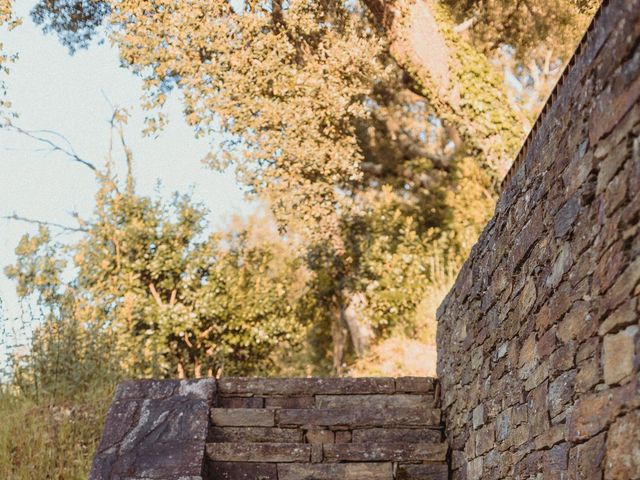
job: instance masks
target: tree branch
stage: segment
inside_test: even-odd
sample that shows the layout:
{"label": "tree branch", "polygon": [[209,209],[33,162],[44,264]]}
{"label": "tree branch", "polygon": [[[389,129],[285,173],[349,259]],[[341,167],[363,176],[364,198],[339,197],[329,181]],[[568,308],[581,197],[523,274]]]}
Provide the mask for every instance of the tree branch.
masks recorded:
{"label": "tree branch", "polygon": [[[40,131],[29,131],[12,124],[8,124],[6,127],[39,142],[43,143],[49,146],[52,151],[58,151],[64,154],[72,160],[85,166],[96,172],[98,171],[97,167],[92,163],[82,158],[75,153],[69,142],[62,134],[46,130]],[[69,146],[68,148],[63,147],[44,137],[37,135],[38,132],[53,134],[64,140]]]}
{"label": "tree branch", "polygon": [[1,217],[1,218],[9,220],[19,221],[27,223],[36,224],[36,225],[53,227],[61,229],[65,231],[74,232],[85,232],[89,231],[85,228],[79,227],[71,227],[53,222],[43,221],[20,216],[14,213],[14,214],[6,216]]}

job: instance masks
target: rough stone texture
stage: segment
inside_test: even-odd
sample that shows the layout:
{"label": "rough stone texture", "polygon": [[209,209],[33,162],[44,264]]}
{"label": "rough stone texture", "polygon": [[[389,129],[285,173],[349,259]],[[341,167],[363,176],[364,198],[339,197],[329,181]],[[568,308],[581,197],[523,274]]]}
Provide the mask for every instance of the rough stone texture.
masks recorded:
{"label": "rough stone texture", "polygon": [[211,472],[217,472],[218,478],[257,478],[287,480],[339,480],[445,479],[447,474],[447,445],[443,441],[440,405],[436,382],[429,378],[408,377],[404,378],[332,379],[223,379],[218,381],[218,395],[210,414],[211,424],[207,446],[207,456]]}
{"label": "rough stone texture", "polygon": [[437,382],[432,379],[408,377],[404,378],[323,379],[295,379],[227,378],[184,382],[172,381],[127,382],[119,386],[107,419],[102,443],[94,461],[91,479],[182,480],[342,480],[445,479],[448,471],[447,460],[448,445],[444,442]]}
{"label": "rough stone texture", "polygon": [[452,479],[640,479],[640,475],[640,228],[640,0],[612,0],[605,3],[568,68],[504,184],[494,216],[483,233],[438,312],[438,373],[441,383],[444,421],[451,450]]}
{"label": "rough stone texture", "polygon": [[95,480],[154,479],[175,480],[187,478],[193,480],[202,479],[205,454],[204,447],[209,426],[209,411],[215,392],[216,380],[206,379],[191,381],[152,381],[124,382],[118,386],[113,402],[108,413],[102,439],[94,458],[90,479]]}

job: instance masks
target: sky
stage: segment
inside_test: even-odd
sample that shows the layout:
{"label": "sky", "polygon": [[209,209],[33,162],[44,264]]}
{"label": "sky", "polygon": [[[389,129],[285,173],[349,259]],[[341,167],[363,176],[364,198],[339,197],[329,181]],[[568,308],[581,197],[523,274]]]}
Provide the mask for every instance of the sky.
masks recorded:
{"label": "sky", "polygon": [[[18,52],[19,57],[7,79],[9,100],[20,117],[14,123],[26,130],[52,130],[65,136],[79,156],[100,166],[104,165],[109,143],[111,104],[128,109],[131,116],[126,132],[127,141],[134,154],[134,170],[138,193],[154,195],[161,181],[160,193],[167,198],[175,191],[184,192],[192,189],[195,200],[203,203],[211,212],[209,219],[213,226],[220,226],[234,214],[247,214],[255,207],[246,199],[232,172],[218,173],[205,166],[200,161],[211,147],[210,139],[197,139],[182,118],[179,98],[169,99],[167,110],[170,123],[157,139],[142,137],[144,113],[138,105],[141,94],[141,81],[119,65],[117,50],[108,44],[94,45],[71,56],[53,35],[44,35],[28,16],[35,2],[23,0],[14,4],[24,24],[10,32],[0,31],[0,40],[8,53]],[[25,217],[74,226],[71,211],[87,216],[91,213],[97,185],[91,170],[71,161],[65,156],[19,134],[0,129],[0,217],[16,214]],[[22,234],[36,231],[37,226],[0,218],[0,293],[5,317],[16,318],[21,314],[13,283],[1,271],[15,260],[14,250]],[[124,156],[114,157],[120,168],[124,163]],[[69,239],[68,234],[60,234],[59,240]]]}

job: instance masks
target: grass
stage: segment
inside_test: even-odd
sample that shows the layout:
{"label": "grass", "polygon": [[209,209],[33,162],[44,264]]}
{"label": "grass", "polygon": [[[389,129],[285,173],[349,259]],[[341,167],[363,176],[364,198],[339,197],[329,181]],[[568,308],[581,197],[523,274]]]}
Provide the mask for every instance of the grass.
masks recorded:
{"label": "grass", "polygon": [[112,397],[112,390],[108,388],[100,388],[86,393],[81,400],[38,401],[0,388],[0,478],[5,480],[76,479],[87,479],[93,455],[100,438],[105,416]]}

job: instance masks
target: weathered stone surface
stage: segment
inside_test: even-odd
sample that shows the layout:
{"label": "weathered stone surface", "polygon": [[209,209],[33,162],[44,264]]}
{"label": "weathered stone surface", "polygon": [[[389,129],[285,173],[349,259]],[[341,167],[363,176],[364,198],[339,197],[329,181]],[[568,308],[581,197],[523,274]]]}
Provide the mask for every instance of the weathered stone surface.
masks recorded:
{"label": "weathered stone surface", "polygon": [[418,408],[412,409],[361,409],[357,410],[344,408],[342,409],[284,409],[279,411],[278,420],[280,426],[299,426],[304,425],[327,426],[349,426],[356,427],[379,426],[440,426],[441,413],[439,409]]}
{"label": "weathered stone surface", "polygon": [[608,385],[618,383],[633,373],[634,369],[634,361],[637,357],[635,348],[636,340],[640,330],[638,325],[630,326],[616,334],[609,334],[604,337],[603,346],[604,353],[603,357],[604,367],[604,380]]}
{"label": "weathered stone surface", "polygon": [[358,444],[353,443],[349,444],[327,444],[323,447],[325,460],[331,462],[377,462],[384,461],[407,462],[417,461],[418,462],[442,462],[446,460],[447,446],[442,443],[427,444],[425,443],[374,443]]}
{"label": "weathered stone surface", "polygon": [[275,424],[275,414],[274,410],[256,409],[213,408],[211,411],[211,420],[213,425],[223,427],[228,426],[245,427],[273,427]]}
{"label": "weathered stone surface", "polygon": [[312,396],[304,396],[300,397],[269,397],[265,399],[265,404],[266,408],[287,408],[291,409],[296,408],[312,408],[315,404],[315,398]]}
{"label": "weathered stone surface", "polygon": [[423,408],[427,407],[432,408],[435,406],[435,400],[432,396],[409,394],[397,394],[393,395],[317,395],[315,403],[316,407],[321,409],[338,408],[357,408],[367,404],[367,408],[385,409],[390,408]]}
{"label": "weathered stone surface", "polygon": [[484,405],[480,404],[473,409],[472,418],[472,422],[474,429],[477,429],[481,427],[484,423],[484,419],[485,415],[484,410]]}
{"label": "weathered stone surface", "polygon": [[223,427],[211,426],[209,432],[207,439],[208,442],[214,442],[218,443],[229,442],[236,443],[240,442],[263,443],[281,443],[285,442],[294,443],[303,443],[303,430],[299,429],[290,429],[263,427]]}
{"label": "weathered stone surface", "polygon": [[395,391],[401,393],[433,393],[435,383],[433,378],[425,377],[400,377],[395,379]]}
{"label": "weathered stone surface", "polygon": [[375,442],[382,443],[397,443],[401,442],[414,443],[429,443],[440,442],[442,434],[440,429],[426,428],[371,428],[367,429],[357,429],[352,432],[352,443],[371,443]]}
{"label": "weathered stone surface", "polygon": [[603,433],[594,437],[582,444],[577,445],[571,449],[569,457],[569,478],[574,480],[589,478],[602,478],[603,461],[605,454],[605,434]]}
{"label": "weathered stone surface", "polygon": [[206,446],[206,452],[209,459],[214,462],[309,462],[311,459],[311,445],[305,444],[280,443],[209,443]]}
{"label": "weathered stone surface", "polygon": [[549,396],[549,412],[551,417],[554,417],[562,412],[567,404],[571,401],[574,390],[576,377],[576,370],[572,370],[562,374],[551,383],[549,387],[548,398]]}
{"label": "weathered stone surface", "polygon": [[264,408],[265,404],[265,399],[261,397],[218,397],[215,402],[215,407],[220,408]]}
{"label": "weathered stone surface", "polygon": [[353,435],[351,431],[347,430],[340,430],[335,432],[335,443],[351,443],[353,440]]}
{"label": "weathered stone surface", "polygon": [[317,394],[374,394],[378,393],[389,394],[395,391],[394,378],[294,378],[288,379],[266,378],[223,378],[218,380],[218,391],[222,394],[228,395],[235,394],[271,395],[294,396],[305,396]]}
{"label": "weathered stone surface", "polygon": [[278,480],[277,469],[276,464],[270,463],[229,462],[214,462],[210,468],[210,475],[212,479],[219,480]]}
{"label": "weathered stone surface", "polygon": [[202,475],[204,455],[204,444],[207,435],[209,406],[215,391],[215,381],[209,380],[192,381],[157,381],[125,382],[119,385],[105,423],[105,429],[94,459],[90,476],[91,480],[126,478],[175,479],[187,477],[198,478]]}
{"label": "weathered stone surface", "polygon": [[504,183],[495,214],[472,251],[447,298],[438,310],[438,366],[445,424],[452,451],[452,479],[554,479],[640,478],[630,467],[634,453],[622,438],[633,434],[622,427],[621,417],[631,423],[640,405],[640,89],[640,0],[609,0],[605,5],[575,58]]}
{"label": "weathered stone surface", "polygon": [[317,444],[334,443],[335,439],[335,435],[333,431],[326,429],[312,428],[307,430],[305,436],[307,443],[313,444]]}
{"label": "weathered stone surface", "polygon": [[426,465],[399,465],[396,480],[448,480],[448,468],[446,464],[428,464]]}
{"label": "weathered stone surface", "polygon": [[398,470],[390,462],[429,462],[429,467],[405,471],[406,478],[420,478],[432,471],[439,474],[445,464],[448,447],[443,438],[436,382],[432,379],[406,377],[398,379],[223,379],[224,393],[217,390],[217,380],[125,382],[118,389],[103,440],[103,444],[94,464],[95,479],[132,480],[176,480],[249,479],[276,480],[284,478],[351,478],[394,479]]}
{"label": "weathered stone surface", "polygon": [[281,480],[388,480],[393,480],[393,471],[391,463],[355,463],[353,464],[300,464],[278,465],[278,479]]}
{"label": "weathered stone surface", "polygon": [[605,480],[628,480],[640,478],[640,411],[636,410],[626,415],[618,418],[611,427],[608,433],[604,476]]}

